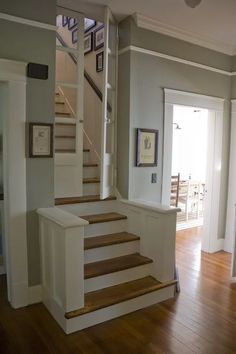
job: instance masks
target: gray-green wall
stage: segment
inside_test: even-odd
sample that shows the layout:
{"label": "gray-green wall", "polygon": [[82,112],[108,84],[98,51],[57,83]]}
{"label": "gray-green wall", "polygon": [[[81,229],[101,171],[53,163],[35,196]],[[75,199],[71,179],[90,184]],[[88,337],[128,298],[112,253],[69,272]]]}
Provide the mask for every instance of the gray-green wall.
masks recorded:
{"label": "gray-green wall", "polygon": [[[0,20],[0,58],[5,58],[18,61],[39,63],[49,65],[49,79],[45,81],[32,79],[27,79],[27,91],[26,100],[27,122],[44,122],[53,123],[54,119],[54,104],[55,48],[55,32],[46,29],[42,29],[17,23]],[[39,247],[38,220],[35,210],[40,207],[46,207],[54,205],[54,164],[53,159],[43,158],[27,159],[27,228],[28,250],[29,285],[35,285],[40,283],[40,266]],[[9,14],[49,24],[55,24],[56,14],[56,0],[24,0],[18,1],[1,0],[0,5],[0,11]]]}
{"label": "gray-green wall", "polygon": [[[124,108],[125,98],[118,94],[118,188],[123,197],[138,198],[160,202],[161,198],[163,155],[164,94],[163,88],[167,88],[224,98],[229,101],[231,97],[231,77],[170,60],[134,51],[128,51],[119,56],[119,72],[118,91],[128,95],[130,105]],[[231,70],[231,57],[172,38],[149,31],[137,28],[132,18],[128,18],[121,23],[119,27],[123,39],[125,31],[129,31],[127,38],[130,38],[130,43],[120,41],[121,48],[132,45],[200,63],[226,70]],[[136,128],[150,128],[159,130],[158,157],[158,167],[135,167],[136,132]],[[222,168],[223,174],[221,194],[222,205],[226,205],[228,165],[229,131],[230,120],[229,113],[225,116],[224,127],[224,149],[223,153],[224,159]],[[121,154],[127,159],[129,155],[129,169],[125,169]],[[157,172],[157,184],[151,184],[151,176],[153,172]],[[224,221],[220,221],[222,225],[221,238],[224,232]],[[129,130],[129,136],[127,140],[127,130]]]}

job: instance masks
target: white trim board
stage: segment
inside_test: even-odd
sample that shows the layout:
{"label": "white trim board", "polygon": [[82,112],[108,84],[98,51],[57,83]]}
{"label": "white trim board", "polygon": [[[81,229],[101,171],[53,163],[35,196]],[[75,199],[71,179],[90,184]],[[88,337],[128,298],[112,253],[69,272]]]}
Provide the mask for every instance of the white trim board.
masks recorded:
{"label": "white trim board", "polygon": [[56,26],[50,24],[39,22],[34,20],[30,20],[25,18],[20,17],[11,15],[4,13],[0,13],[0,19],[13,22],[22,24],[43,29],[48,30],[56,31]]}
{"label": "white trim board", "polygon": [[235,76],[236,72],[232,72],[216,68],[202,64],[187,60],[177,57],[169,55],[155,51],[146,49],[139,47],[131,45],[128,46],[120,50],[118,54],[121,55],[129,51],[132,51],[141,53],[154,56],[157,57],[162,58],[176,62],[183,64],[210,71],[220,74],[228,76]]}
{"label": "white trim board", "polygon": [[209,37],[194,33],[172,25],[167,24],[152,18],[136,13],[133,16],[135,22],[138,27],[153,31],[159,33],[173,37],[191,43],[213,50],[229,55],[236,55],[236,46],[234,45],[227,44]]}
{"label": "white trim board", "polygon": [[224,239],[217,239],[220,230],[219,219],[220,202],[219,193],[214,191],[220,191],[222,172],[218,167],[222,160],[223,122],[224,115],[227,111],[226,103],[227,101],[221,98],[207,96],[169,89],[164,89],[165,103],[164,130],[163,155],[162,193],[162,204],[168,205],[170,200],[171,178],[172,154],[173,114],[174,105],[180,105],[204,108],[209,110],[209,116],[212,128],[211,132],[212,136],[212,141],[209,141],[209,145],[213,154],[208,156],[209,160],[208,172],[209,178],[208,184],[212,186],[208,189],[209,215],[205,215],[204,234],[202,241],[202,250],[212,253],[223,249],[224,243]]}
{"label": "white trim board", "polygon": [[28,288],[29,296],[29,303],[30,305],[33,304],[37,303],[42,302],[42,285],[40,284],[41,285],[32,286]]}

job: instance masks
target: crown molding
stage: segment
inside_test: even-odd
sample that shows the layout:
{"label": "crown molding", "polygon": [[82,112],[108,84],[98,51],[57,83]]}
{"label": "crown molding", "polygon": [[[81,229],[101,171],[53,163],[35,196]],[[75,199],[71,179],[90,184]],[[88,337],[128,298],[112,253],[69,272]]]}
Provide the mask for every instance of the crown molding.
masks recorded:
{"label": "crown molding", "polygon": [[227,71],[213,67],[206,65],[198,63],[184,59],[177,57],[158,52],[130,45],[121,49],[117,54],[121,55],[129,51],[137,52],[157,57],[162,58],[176,62],[202,69],[210,71],[228,76],[232,76],[236,75],[236,72],[233,72]]}
{"label": "crown molding", "polygon": [[137,13],[136,12],[133,16],[135,22],[138,27],[142,28],[166,35],[194,44],[213,50],[229,55],[236,55],[236,46],[232,46],[216,40],[209,37],[205,36],[198,35],[192,32],[184,30],[178,27],[161,22],[161,21],[150,18]]}
{"label": "crown molding", "polygon": [[48,30],[56,31],[56,26],[50,24],[39,22],[34,20],[30,20],[25,18],[20,17],[11,15],[4,13],[0,13],[0,19],[17,23],[30,26]]}

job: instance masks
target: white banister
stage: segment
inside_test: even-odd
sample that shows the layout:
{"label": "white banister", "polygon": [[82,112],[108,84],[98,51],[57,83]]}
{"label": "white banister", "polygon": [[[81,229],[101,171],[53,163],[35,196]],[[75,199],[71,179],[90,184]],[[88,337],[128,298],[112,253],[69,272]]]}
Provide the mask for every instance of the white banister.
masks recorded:
{"label": "white banister", "polygon": [[151,275],[160,281],[164,282],[165,281],[173,280],[175,276],[175,251],[176,229],[176,219],[177,213],[181,210],[178,208],[174,208],[162,205],[158,203],[142,200],[121,200],[121,210],[128,216],[128,231],[140,236],[140,253],[145,256],[150,257],[153,261]]}
{"label": "white banister", "polygon": [[42,283],[43,297],[43,301],[47,308],[53,313],[64,313],[78,309],[84,306],[84,227],[89,222],[56,207],[51,208],[42,208],[37,210],[39,217],[41,252]]}

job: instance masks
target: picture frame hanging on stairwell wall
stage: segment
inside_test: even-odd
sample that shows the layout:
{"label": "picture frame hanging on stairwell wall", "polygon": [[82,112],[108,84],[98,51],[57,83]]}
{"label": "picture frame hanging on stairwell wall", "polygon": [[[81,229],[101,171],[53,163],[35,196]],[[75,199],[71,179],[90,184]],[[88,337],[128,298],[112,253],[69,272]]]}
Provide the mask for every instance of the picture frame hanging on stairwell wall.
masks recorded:
{"label": "picture frame hanging on stairwell wall", "polygon": [[158,130],[150,129],[145,129],[137,128],[136,137],[136,166],[139,167],[150,167],[157,166],[158,146],[158,136],[159,132]]}
{"label": "picture frame hanging on stairwell wall", "polygon": [[53,124],[49,123],[29,123],[29,157],[34,158],[46,158],[53,157]]}
{"label": "picture frame hanging on stairwell wall", "polygon": [[84,37],[84,53],[85,55],[92,51],[93,49],[93,34],[92,32],[90,33]]}
{"label": "picture frame hanging on stairwell wall", "polygon": [[94,30],[94,49],[95,51],[104,46],[104,25],[101,25],[101,26]]}

